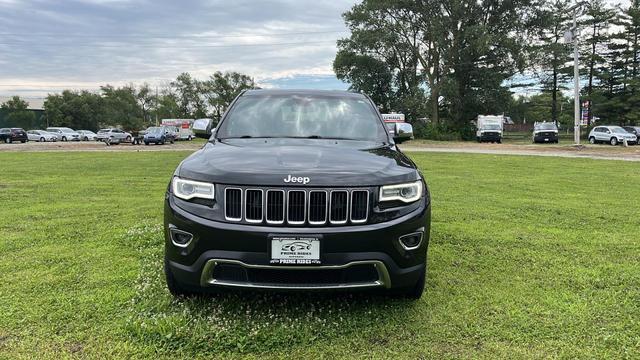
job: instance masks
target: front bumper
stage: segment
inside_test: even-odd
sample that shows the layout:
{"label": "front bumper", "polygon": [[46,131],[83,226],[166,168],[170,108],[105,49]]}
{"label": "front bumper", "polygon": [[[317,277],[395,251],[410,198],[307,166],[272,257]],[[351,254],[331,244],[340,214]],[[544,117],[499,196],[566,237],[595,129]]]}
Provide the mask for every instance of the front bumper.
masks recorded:
{"label": "front bumper", "polygon": [[[257,288],[285,290],[342,289],[369,288],[401,288],[411,286],[418,281],[425,268],[430,226],[430,205],[422,198],[423,205],[414,211],[399,218],[384,223],[344,226],[294,228],[230,223],[209,220],[191,214],[176,206],[169,194],[165,204],[165,254],[168,268],[176,280],[188,287],[202,289],[219,287]],[[313,235],[320,237],[321,265],[270,265],[270,238],[272,234]],[[171,241],[170,227],[191,233],[194,237],[187,246],[177,246]],[[422,230],[423,236],[420,245],[407,251],[399,241],[399,237]]]}
{"label": "front bumper", "polygon": [[538,143],[542,143],[549,142],[547,143],[553,142],[557,142],[559,139],[558,134],[535,134],[534,137],[534,142]]}
{"label": "front bumper", "polygon": [[487,142],[492,141],[490,142],[501,141],[502,139],[502,134],[501,134],[497,132],[485,132],[480,135],[479,140],[483,142]]}

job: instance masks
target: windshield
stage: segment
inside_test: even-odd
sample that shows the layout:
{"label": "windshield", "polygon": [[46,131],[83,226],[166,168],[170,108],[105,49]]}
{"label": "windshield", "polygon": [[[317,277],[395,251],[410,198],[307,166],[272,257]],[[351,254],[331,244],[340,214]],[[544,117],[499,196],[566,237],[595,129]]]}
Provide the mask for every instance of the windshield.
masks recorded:
{"label": "windshield", "polygon": [[158,133],[162,133],[162,128],[158,127],[152,127],[147,130],[147,133],[155,134]]}
{"label": "windshield", "polygon": [[339,97],[315,95],[251,95],[239,98],[221,125],[217,134],[217,138],[269,137],[320,138],[343,139],[386,142],[386,133],[382,124],[370,102],[364,98]]}
{"label": "windshield", "polygon": [[538,130],[555,130],[557,129],[554,123],[542,123],[540,124],[535,125],[535,129]]}
{"label": "windshield", "polygon": [[487,130],[499,130],[501,129],[500,125],[496,124],[485,124],[482,129]]}

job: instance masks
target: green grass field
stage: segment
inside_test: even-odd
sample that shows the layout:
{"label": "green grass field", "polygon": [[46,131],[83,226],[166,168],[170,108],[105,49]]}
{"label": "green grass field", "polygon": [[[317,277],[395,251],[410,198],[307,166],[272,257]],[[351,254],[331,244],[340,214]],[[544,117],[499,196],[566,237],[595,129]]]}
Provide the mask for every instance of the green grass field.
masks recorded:
{"label": "green grass field", "polygon": [[5,165],[0,178],[0,358],[140,358],[144,357],[189,358],[201,357],[304,358],[633,358],[640,357],[640,164],[620,161],[427,153],[412,154],[430,185],[433,201],[433,222],[427,288],[423,298],[417,302],[363,294],[284,294],[252,293],[174,301],[167,292],[161,272],[162,245],[161,222],[164,191],[171,173],[186,153],[169,152],[123,153],[0,153],[0,163]]}

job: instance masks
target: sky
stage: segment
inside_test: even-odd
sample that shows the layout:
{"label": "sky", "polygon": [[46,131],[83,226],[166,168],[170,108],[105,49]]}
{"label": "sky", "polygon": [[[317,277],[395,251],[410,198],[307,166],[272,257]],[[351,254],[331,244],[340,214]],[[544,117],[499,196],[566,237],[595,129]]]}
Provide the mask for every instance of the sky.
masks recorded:
{"label": "sky", "polygon": [[335,56],[337,39],[349,36],[341,15],[352,6],[357,0],[261,0],[208,0],[177,1],[163,0],[0,0],[0,97],[16,94],[27,97],[39,97],[68,88],[96,90],[103,84],[123,85],[131,83],[163,86],[183,71],[203,80],[216,71],[237,71],[253,76],[261,87],[346,89],[347,85],[336,79],[332,70],[332,62]]}
{"label": "sky", "polygon": [[[0,0],[0,97],[19,95],[29,98],[37,98],[66,89],[98,90],[100,85],[111,84],[116,86],[147,83],[153,86],[164,86],[182,72],[188,72],[200,79],[205,79],[216,71],[237,71],[253,76],[261,87],[343,89],[349,86],[336,79],[331,67],[336,51],[336,39],[349,36],[341,15],[358,0]],[[606,0],[627,5],[629,0]]]}

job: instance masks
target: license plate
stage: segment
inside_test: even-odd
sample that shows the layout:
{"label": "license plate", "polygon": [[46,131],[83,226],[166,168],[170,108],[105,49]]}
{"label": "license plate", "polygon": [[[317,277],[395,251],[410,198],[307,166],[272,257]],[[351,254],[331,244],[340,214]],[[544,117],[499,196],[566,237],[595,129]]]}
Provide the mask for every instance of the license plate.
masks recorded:
{"label": "license plate", "polygon": [[320,241],[318,237],[310,236],[271,236],[271,264],[311,265],[320,264]]}

